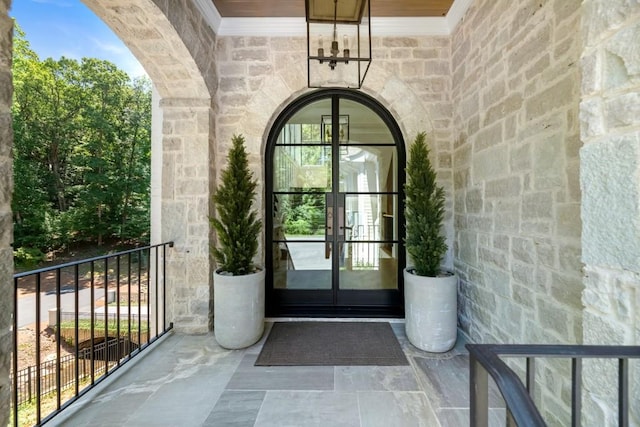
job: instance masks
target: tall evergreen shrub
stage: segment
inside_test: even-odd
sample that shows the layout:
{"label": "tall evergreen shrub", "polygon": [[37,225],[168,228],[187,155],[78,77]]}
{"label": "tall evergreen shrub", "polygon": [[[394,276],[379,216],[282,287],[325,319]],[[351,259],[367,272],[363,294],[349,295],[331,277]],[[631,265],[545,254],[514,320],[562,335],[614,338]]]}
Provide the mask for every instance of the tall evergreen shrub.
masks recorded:
{"label": "tall evergreen shrub", "polygon": [[444,214],[445,196],[444,189],[436,184],[436,174],[429,159],[429,150],[426,144],[426,133],[422,132],[417,135],[410,149],[410,154],[406,169],[407,179],[405,186],[405,207],[407,236],[405,241],[407,250],[414,262],[414,273],[421,276],[435,277],[439,275],[442,259],[447,249],[446,239],[441,232]]}
{"label": "tall evergreen shrub", "polygon": [[235,134],[232,139],[233,146],[229,153],[227,167],[222,173],[222,182],[212,197],[218,215],[210,220],[217,233],[218,246],[212,246],[212,253],[216,261],[219,270],[233,275],[245,275],[255,272],[256,268],[253,263],[253,258],[257,252],[259,235],[261,230],[261,223],[258,219],[256,211],[251,208],[255,198],[257,183],[249,169],[244,136]]}

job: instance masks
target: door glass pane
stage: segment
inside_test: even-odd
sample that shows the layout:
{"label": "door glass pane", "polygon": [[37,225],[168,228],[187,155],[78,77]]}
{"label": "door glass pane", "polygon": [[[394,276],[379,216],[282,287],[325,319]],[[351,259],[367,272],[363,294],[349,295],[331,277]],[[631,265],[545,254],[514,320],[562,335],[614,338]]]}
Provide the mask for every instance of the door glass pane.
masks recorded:
{"label": "door glass pane", "polygon": [[390,241],[395,240],[398,232],[395,219],[398,206],[398,196],[390,194],[388,195],[345,195],[345,216],[347,233],[346,240],[365,241],[377,240],[378,241]]}
{"label": "door glass pane", "polygon": [[309,192],[307,193],[297,193],[291,194],[281,193],[273,195],[273,239],[277,241],[296,240],[323,239],[327,224],[326,211],[326,193]]}
{"label": "door glass pane", "polygon": [[340,132],[340,144],[385,144],[394,145],[395,142],[389,129],[380,116],[366,106],[354,101],[341,99],[339,105],[339,112],[341,125]]}
{"label": "door glass pane", "polygon": [[397,192],[397,167],[396,148],[388,146],[340,146],[340,162],[339,166],[340,178],[340,192]]}
{"label": "door glass pane", "polygon": [[320,190],[327,191],[331,186],[331,147],[318,145],[312,146],[298,145],[296,146],[276,146],[274,154],[274,191],[287,191]]}
{"label": "door glass pane", "polygon": [[340,282],[340,289],[363,290],[390,289],[397,289],[398,263],[397,259],[398,249],[398,244],[387,244],[352,241],[341,244]]}
{"label": "door glass pane", "polygon": [[279,289],[312,290],[331,290],[331,243],[322,241],[315,242],[294,242],[288,241],[274,242],[274,258],[273,262],[274,280],[274,288]]}
{"label": "door glass pane", "polygon": [[311,103],[297,111],[284,125],[278,136],[273,159],[273,185],[274,191],[295,191],[313,189],[330,189],[332,168],[331,161],[331,141],[326,141],[323,137],[323,117],[331,116],[331,99],[325,99]]}

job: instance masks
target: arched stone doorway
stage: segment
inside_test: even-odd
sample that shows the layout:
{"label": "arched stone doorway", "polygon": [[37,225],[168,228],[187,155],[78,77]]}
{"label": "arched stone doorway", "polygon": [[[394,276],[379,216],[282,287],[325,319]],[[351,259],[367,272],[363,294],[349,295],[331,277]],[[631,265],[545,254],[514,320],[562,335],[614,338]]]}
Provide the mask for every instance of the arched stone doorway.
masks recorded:
{"label": "arched stone doorway", "polygon": [[403,315],[401,270],[404,266],[404,252],[401,247],[404,233],[402,201],[405,155],[404,142],[398,125],[389,112],[374,99],[360,92],[332,89],[309,93],[293,101],[277,118],[268,137],[265,165],[267,308],[268,315],[316,315],[339,316]]}

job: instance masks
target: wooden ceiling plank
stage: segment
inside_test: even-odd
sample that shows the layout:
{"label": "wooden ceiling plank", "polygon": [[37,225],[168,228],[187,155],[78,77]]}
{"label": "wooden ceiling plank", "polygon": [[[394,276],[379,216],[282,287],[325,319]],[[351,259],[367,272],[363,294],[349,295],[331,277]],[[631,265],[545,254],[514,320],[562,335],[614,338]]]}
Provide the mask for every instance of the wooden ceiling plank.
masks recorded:
{"label": "wooden ceiling plank", "polygon": [[[305,17],[304,0],[211,0],[222,17]],[[373,17],[422,17],[426,16],[435,17],[445,16],[452,5],[453,0],[371,0],[371,13]]]}

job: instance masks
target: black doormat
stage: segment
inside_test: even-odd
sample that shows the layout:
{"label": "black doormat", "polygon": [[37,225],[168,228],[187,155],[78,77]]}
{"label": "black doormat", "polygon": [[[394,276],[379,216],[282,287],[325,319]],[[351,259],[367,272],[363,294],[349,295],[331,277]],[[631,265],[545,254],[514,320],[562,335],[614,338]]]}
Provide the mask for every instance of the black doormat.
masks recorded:
{"label": "black doormat", "polygon": [[389,323],[385,322],[279,322],[274,324],[259,356],[255,364],[257,366],[354,366],[358,365],[387,366],[408,365],[408,362]]}

